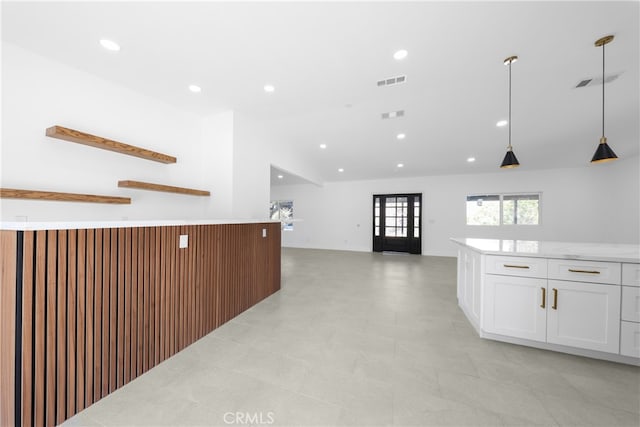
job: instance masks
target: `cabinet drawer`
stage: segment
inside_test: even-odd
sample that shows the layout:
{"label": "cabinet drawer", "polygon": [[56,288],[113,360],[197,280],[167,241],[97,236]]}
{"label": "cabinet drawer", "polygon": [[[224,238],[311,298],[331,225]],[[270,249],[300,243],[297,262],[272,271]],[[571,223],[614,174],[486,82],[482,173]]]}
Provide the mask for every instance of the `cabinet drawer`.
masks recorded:
{"label": "cabinet drawer", "polygon": [[485,263],[486,273],[503,275],[527,277],[542,278],[547,278],[547,259],[541,258],[520,257],[500,256],[487,255]]}
{"label": "cabinet drawer", "polygon": [[636,287],[622,286],[622,293],[621,319],[627,321],[640,322],[640,287]]}
{"label": "cabinet drawer", "polygon": [[575,260],[570,260],[550,259],[548,262],[548,270],[550,279],[597,283],[610,284],[621,284],[621,264],[612,262],[583,261]]}
{"label": "cabinet drawer", "polygon": [[622,263],[622,284],[628,286],[635,286],[640,287],[640,264],[626,263]]}
{"label": "cabinet drawer", "polygon": [[640,357],[640,323],[621,321],[621,331],[620,354],[625,356],[636,357]]}

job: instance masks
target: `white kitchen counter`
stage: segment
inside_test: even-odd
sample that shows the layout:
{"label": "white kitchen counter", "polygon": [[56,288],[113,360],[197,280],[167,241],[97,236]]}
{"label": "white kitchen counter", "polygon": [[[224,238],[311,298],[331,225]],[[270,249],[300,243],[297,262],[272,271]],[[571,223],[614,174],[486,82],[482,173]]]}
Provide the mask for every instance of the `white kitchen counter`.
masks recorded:
{"label": "white kitchen counter", "polygon": [[466,238],[450,238],[453,242],[467,247],[482,254],[509,256],[519,256],[564,259],[623,262],[632,263],[640,263],[640,245],[628,244],[562,242],[519,240]]}
{"label": "white kitchen counter", "polygon": [[451,238],[458,246],[457,295],[459,305],[480,337],[534,347],[635,365],[640,365],[640,245],[622,244],[535,241],[463,238]]}
{"label": "white kitchen counter", "polygon": [[261,220],[253,219],[202,219],[200,220],[133,220],[111,221],[56,221],[32,222],[0,221],[0,230],[16,230],[21,231],[44,230],[90,229],[105,228],[153,227],[158,226],[206,225],[223,224],[239,224],[262,223],[277,223],[281,222],[268,219]]}

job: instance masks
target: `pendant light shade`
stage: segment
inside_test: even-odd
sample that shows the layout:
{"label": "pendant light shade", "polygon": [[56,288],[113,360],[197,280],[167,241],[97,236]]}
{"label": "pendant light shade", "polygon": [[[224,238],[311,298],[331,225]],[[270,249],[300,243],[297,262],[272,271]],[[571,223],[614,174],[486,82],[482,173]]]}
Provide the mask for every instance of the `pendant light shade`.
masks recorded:
{"label": "pendant light shade", "polygon": [[510,146],[508,150],[506,153],[502,163],[500,167],[503,168],[514,168],[519,166],[519,163],[516,157],[511,148]]}
{"label": "pendant light shade", "polygon": [[513,62],[517,61],[518,57],[516,56],[510,56],[504,60],[504,64],[509,66],[509,97],[508,138],[508,145],[506,154],[500,167],[503,168],[515,168],[520,165],[512,149],[511,140],[511,66]]}
{"label": "pendant light shade", "polygon": [[601,163],[616,160],[618,157],[608,145],[604,130],[605,118],[605,45],[613,41],[614,37],[612,34],[598,39],[595,43],[595,47],[602,47],[602,135],[598,146],[590,163]]}
{"label": "pendant light shade", "polygon": [[601,163],[616,160],[618,157],[609,146],[606,141],[606,137],[602,137],[594,155],[590,163]]}

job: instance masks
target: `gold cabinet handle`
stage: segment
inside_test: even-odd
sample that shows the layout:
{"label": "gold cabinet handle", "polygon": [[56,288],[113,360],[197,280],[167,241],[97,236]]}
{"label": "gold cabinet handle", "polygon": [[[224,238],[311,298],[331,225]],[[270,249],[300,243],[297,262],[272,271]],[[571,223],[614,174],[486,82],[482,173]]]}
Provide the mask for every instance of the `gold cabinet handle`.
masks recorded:
{"label": "gold cabinet handle", "polygon": [[567,270],[570,272],[579,273],[596,274],[600,274],[600,271],[585,270],[569,269]]}
{"label": "gold cabinet handle", "polygon": [[504,264],[502,265],[506,268],[516,268],[523,269],[527,269],[531,268],[529,266],[513,265],[508,264]]}
{"label": "gold cabinet handle", "polygon": [[558,290],[555,288],[553,288],[553,302],[552,309],[557,310],[557,304],[558,294]]}
{"label": "gold cabinet handle", "polygon": [[544,309],[545,307],[546,309],[546,289],[545,287],[541,287],[542,293],[542,301],[540,307]]}

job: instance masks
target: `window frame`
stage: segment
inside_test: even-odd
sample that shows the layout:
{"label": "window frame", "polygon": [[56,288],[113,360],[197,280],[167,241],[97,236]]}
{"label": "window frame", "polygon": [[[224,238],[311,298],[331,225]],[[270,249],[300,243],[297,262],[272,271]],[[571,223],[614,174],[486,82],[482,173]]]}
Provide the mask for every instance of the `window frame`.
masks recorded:
{"label": "window frame", "polygon": [[[542,191],[528,191],[526,192],[509,192],[501,193],[495,192],[477,193],[467,194],[465,197],[465,225],[475,227],[500,227],[529,226],[538,226],[542,225]],[[504,221],[503,204],[505,196],[507,197],[522,196],[524,197],[529,196],[538,196],[538,224],[520,224],[516,223],[512,224],[505,224]],[[467,205],[469,197],[481,197],[479,196],[492,197],[498,197],[499,205],[499,223],[494,225],[480,224],[469,224],[467,216]]]}

